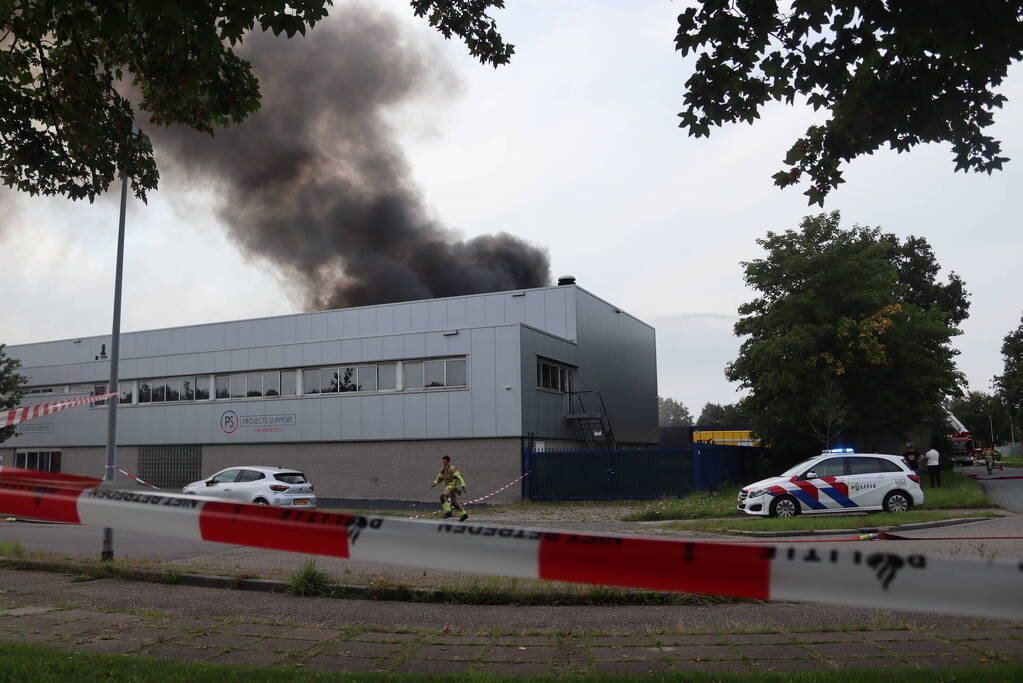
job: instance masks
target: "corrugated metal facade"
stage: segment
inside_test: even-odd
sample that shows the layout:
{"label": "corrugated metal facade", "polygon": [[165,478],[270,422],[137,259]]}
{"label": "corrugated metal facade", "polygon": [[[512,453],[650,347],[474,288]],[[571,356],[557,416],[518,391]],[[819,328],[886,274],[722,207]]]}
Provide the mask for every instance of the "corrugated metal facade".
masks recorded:
{"label": "corrugated metal facade", "polygon": [[[120,446],[233,444],[515,438],[532,433],[540,438],[571,439],[576,436],[572,424],[563,418],[561,395],[536,389],[537,355],[576,368],[576,386],[602,392],[620,442],[653,443],[657,441],[656,372],[653,329],[574,285],[373,306],[122,334],[120,373],[122,382],[150,378],[297,369],[321,366],[459,357],[466,359],[466,386],[453,388],[187,401],[120,407],[118,419]],[[109,336],[10,346],[7,353],[21,360],[31,386],[53,386],[55,393],[27,395],[25,405],[67,397],[63,387],[106,383],[110,363],[95,357],[111,347]],[[72,409],[29,424],[0,449],[98,447],[106,442],[106,407]],[[243,426],[230,432],[223,427],[224,415],[233,412]],[[275,424],[275,429],[257,428],[265,423]]]}

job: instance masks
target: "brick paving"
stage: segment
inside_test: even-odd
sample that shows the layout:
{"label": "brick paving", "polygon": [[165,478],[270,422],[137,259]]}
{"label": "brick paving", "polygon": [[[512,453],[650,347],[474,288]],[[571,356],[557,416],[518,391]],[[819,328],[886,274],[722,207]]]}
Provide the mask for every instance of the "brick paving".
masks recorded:
{"label": "brick paving", "polygon": [[[302,598],[170,585],[155,591],[149,585],[111,580],[76,582],[62,575],[0,569],[0,642],[44,644],[61,650],[241,665],[281,667],[282,676],[296,668],[345,673],[491,674],[526,678],[578,674],[641,676],[646,674],[804,672],[858,668],[884,669],[898,667],[944,668],[1023,661],[1023,623],[919,616],[900,621],[875,612],[855,617],[830,609],[815,630],[808,623],[809,606],[761,605],[716,606],[711,608],[558,608],[536,611],[532,608],[492,608]],[[757,625],[743,630],[741,615]],[[768,619],[770,613],[791,613],[790,617]]]}
{"label": "brick paving", "polygon": [[368,629],[351,624],[305,624],[293,621],[192,617],[144,611],[133,613],[56,606],[20,605],[12,598],[0,612],[0,640],[16,643],[39,643],[71,651],[322,670],[328,672],[362,672],[456,674],[468,672],[527,677],[573,673],[633,675],[681,672],[807,672],[844,668],[941,667],[979,665],[992,662],[1023,661],[1023,627],[959,628],[947,631],[922,629],[885,630],[668,633],[633,635],[551,632],[510,633],[488,632],[459,633],[435,629]]}

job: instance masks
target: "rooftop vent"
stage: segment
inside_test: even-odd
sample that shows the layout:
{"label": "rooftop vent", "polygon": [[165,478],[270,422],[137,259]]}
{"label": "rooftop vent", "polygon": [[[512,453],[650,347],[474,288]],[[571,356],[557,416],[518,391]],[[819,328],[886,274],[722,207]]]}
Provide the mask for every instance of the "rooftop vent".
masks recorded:
{"label": "rooftop vent", "polygon": [[569,275],[559,277],[558,282],[558,286],[563,286],[574,285],[576,282],[576,277]]}

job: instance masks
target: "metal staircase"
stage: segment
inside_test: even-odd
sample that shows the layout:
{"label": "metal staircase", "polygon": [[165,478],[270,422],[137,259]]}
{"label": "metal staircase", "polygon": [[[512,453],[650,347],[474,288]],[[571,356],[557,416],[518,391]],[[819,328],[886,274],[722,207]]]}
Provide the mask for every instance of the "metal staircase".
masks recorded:
{"label": "metal staircase", "polygon": [[602,397],[597,391],[572,391],[564,393],[563,412],[563,417],[575,423],[584,441],[591,447],[601,444],[610,449],[614,449],[616,443],[610,421],[608,417]]}

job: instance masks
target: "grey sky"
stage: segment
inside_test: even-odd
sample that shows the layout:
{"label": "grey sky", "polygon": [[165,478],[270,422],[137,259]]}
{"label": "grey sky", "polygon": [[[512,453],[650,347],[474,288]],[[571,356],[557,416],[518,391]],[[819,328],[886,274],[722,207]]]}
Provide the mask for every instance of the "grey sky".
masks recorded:
{"label": "grey sky", "polygon": [[[388,113],[431,217],[468,236],[506,231],[549,249],[553,275],[573,274],[583,286],[658,328],[659,394],[679,399],[696,414],[706,401],[725,403],[737,399],[721,372],[740,344],[730,332],[738,305],[752,296],[742,283],[740,262],[760,255],[754,240],[770,231],[796,227],[803,216],[821,211],[807,206],[802,188],[779,191],[770,181],[789,145],[814,118],[809,109],[769,106],[756,126],[736,125],[712,131],[710,139],[693,140],[677,127],[683,87],[691,67],[673,52],[678,2],[570,2],[566,0],[515,0],[498,16],[503,35],[517,46],[512,65],[495,70],[472,61],[461,42],[446,40],[412,15],[405,0],[383,1],[405,26],[408,39],[434,45],[463,84],[455,97],[420,99]],[[878,225],[901,236],[925,235],[945,269],[960,273],[972,295],[971,314],[956,345],[971,388],[990,391],[990,378],[1001,371],[1000,342],[1018,324],[1023,303],[1018,284],[1023,246],[1020,223],[1023,170],[1023,72],[1015,65],[1003,90],[1010,100],[991,129],[1012,161],[995,176],[954,174],[950,149],[934,144],[900,156],[887,151],[852,162],[846,170],[846,184],[829,198],[824,210],[842,210],[844,224]],[[207,192],[166,180],[147,206],[133,202],[129,214],[123,330],[132,330],[297,311],[299,301],[266,262],[246,262],[215,217],[216,200]],[[109,332],[117,203],[108,199],[93,205],[37,198],[7,197],[0,205],[7,231],[0,241],[0,288],[7,303],[0,341],[15,343]]]}

